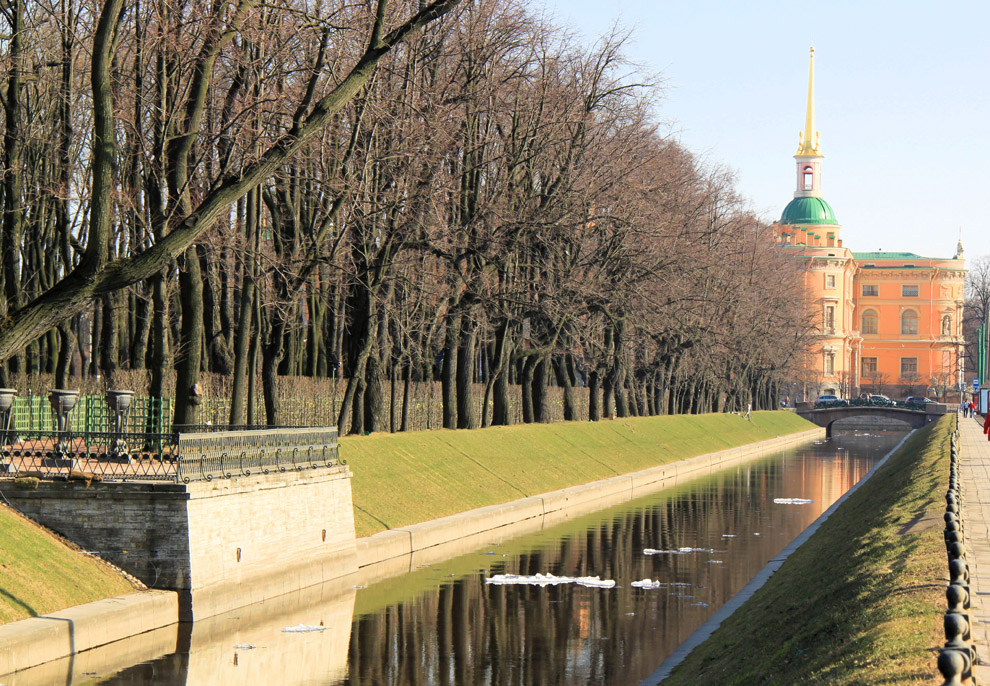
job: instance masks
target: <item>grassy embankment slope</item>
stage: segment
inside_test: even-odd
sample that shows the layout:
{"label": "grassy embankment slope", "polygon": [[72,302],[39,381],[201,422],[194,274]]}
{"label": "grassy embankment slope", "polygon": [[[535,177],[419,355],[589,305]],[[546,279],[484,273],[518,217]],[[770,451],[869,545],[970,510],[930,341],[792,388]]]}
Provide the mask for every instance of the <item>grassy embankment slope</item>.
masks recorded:
{"label": "grassy embankment slope", "polygon": [[72,548],[46,530],[13,511],[5,505],[0,505],[0,624],[44,614],[69,607],[134,591],[135,587],[121,575],[103,563]]}
{"label": "grassy embankment slope", "polygon": [[952,414],[915,434],[889,462],[843,504],[764,586],[681,664],[663,684],[814,684],[875,686],[880,684],[941,683],[934,663],[943,638],[941,630],[945,604],[944,593],[948,571],[942,531],[949,467],[949,436],[956,420]]}
{"label": "grassy embankment slope", "polygon": [[348,462],[353,473],[352,489],[357,537],[362,537],[393,528],[627,473],[686,458],[810,429],[814,426],[791,412],[753,412],[751,423],[738,415],[720,414],[617,419],[612,421],[522,425],[474,430],[417,432],[341,438],[340,456]]}

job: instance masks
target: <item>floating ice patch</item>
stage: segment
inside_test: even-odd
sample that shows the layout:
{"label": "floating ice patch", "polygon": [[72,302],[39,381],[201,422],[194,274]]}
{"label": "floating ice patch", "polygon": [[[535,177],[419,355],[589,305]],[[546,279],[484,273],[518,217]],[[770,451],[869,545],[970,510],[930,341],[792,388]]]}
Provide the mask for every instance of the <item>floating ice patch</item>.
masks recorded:
{"label": "floating ice patch", "polygon": [[698,602],[696,603],[692,603],[691,606],[707,607],[710,606],[706,603],[702,602]]}
{"label": "floating ice patch", "polygon": [[634,581],[629,584],[633,587],[647,589],[655,589],[660,588],[663,584],[659,581],[654,581],[650,578],[646,578],[639,581]]}
{"label": "floating ice patch", "polygon": [[292,633],[322,632],[326,630],[326,627],[322,626],[300,624],[294,626],[283,628],[281,632]]}
{"label": "floating ice patch", "polygon": [[258,646],[256,646],[252,644],[238,644],[233,646],[235,649],[246,650],[254,649]]}
{"label": "floating ice patch", "polygon": [[718,551],[710,549],[686,547],[682,547],[675,550],[665,550],[646,548],[643,551],[645,555],[651,555],[668,554],[679,555],[695,553],[713,553]]}
{"label": "floating ice patch", "polygon": [[723,533],[722,538],[734,538],[737,536],[734,534],[724,534]]}
{"label": "floating ice patch", "polygon": [[615,580],[604,580],[597,576],[591,577],[578,577],[558,576],[551,574],[538,574],[532,575],[497,574],[485,579],[487,584],[506,585],[534,585],[543,586],[573,583],[588,587],[610,588],[615,586]]}
{"label": "floating ice patch", "polygon": [[708,564],[723,564],[723,561],[721,560],[709,560],[705,562]]}
{"label": "floating ice patch", "polygon": [[811,504],[814,500],[799,498],[775,498],[774,501],[775,504],[789,504],[796,505]]}
{"label": "floating ice patch", "polygon": [[575,580],[576,584],[588,587],[611,588],[615,586],[615,580],[604,580],[597,576],[593,577],[580,577]]}

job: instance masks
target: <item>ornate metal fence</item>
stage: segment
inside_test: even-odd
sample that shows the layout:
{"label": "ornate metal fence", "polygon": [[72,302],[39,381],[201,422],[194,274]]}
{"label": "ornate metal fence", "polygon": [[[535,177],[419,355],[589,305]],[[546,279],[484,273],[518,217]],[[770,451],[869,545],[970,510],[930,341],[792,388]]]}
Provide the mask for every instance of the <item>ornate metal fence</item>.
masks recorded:
{"label": "ornate metal fence", "polygon": [[185,482],[330,467],[343,463],[339,460],[336,428],[280,428],[254,430],[183,433],[157,433],[126,431],[38,431],[13,428],[0,433],[0,470],[8,475],[112,481],[162,481]]}
{"label": "ornate metal fence", "polygon": [[274,472],[282,472],[334,466],[340,463],[337,444],[337,428],[289,428],[217,432],[183,433],[178,434],[179,461],[177,475],[177,481],[205,480]]}

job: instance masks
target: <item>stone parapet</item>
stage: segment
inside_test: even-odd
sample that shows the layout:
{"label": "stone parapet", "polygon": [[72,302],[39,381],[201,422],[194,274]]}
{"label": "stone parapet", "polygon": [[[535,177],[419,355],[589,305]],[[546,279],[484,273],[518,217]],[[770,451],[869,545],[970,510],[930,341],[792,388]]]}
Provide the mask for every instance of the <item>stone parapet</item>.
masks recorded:
{"label": "stone parapet", "polygon": [[85,549],[117,565],[152,588],[180,591],[184,600],[182,619],[203,618],[356,571],[350,473],[346,465],[331,468],[281,472],[184,484],[156,483],[114,483],[42,482],[34,489],[16,488],[13,480],[0,480],[0,493],[19,511]]}

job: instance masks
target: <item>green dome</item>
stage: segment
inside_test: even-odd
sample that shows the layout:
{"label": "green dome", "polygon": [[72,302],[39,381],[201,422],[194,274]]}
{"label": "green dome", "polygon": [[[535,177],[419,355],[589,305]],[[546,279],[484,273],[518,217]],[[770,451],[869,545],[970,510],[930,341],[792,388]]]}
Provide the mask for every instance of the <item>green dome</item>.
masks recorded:
{"label": "green dome", "polygon": [[792,200],[785,208],[781,217],[780,223],[788,225],[839,225],[831,207],[824,199],[816,197],[799,197]]}

